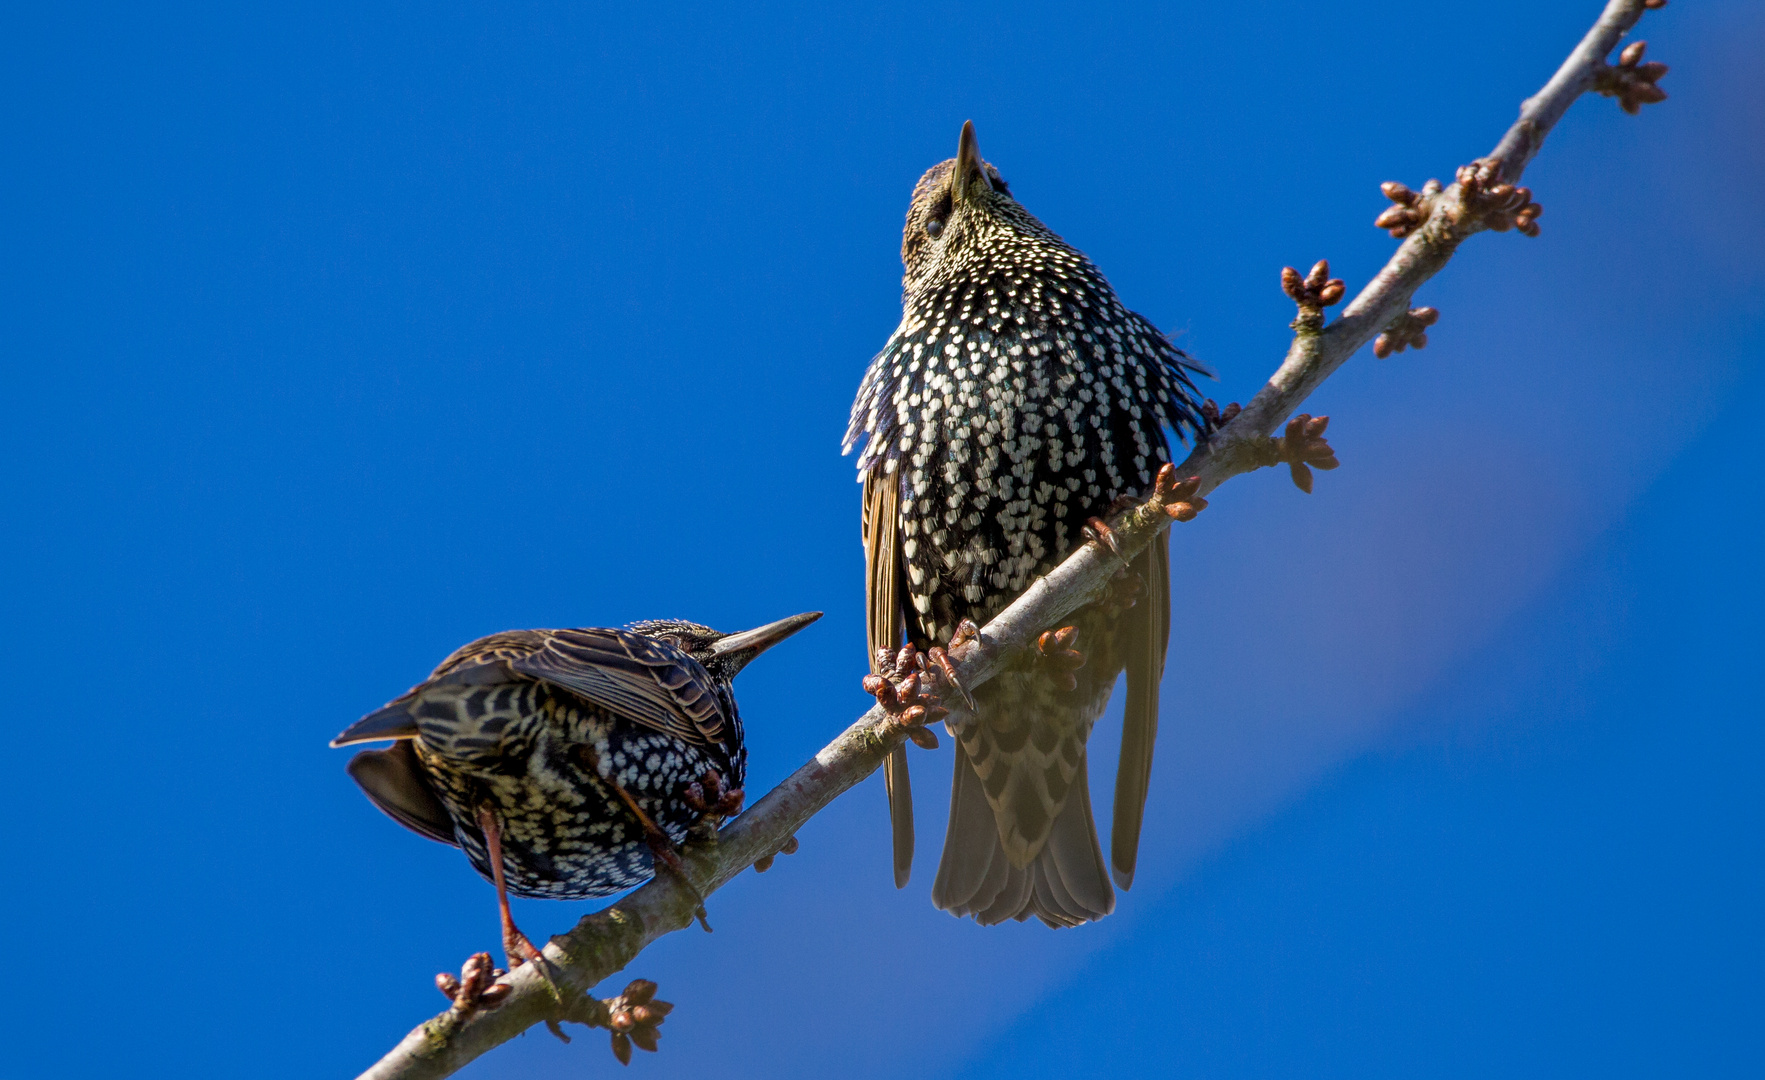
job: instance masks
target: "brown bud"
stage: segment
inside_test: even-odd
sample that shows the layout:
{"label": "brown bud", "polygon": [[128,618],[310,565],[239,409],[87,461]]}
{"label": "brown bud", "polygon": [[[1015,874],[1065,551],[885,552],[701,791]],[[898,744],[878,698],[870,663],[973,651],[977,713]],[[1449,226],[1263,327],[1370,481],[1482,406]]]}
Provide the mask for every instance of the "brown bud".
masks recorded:
{"label": "brown bud", "polygon": [[1658,10],[1667,6],[1669,0],[1644,0],[1643,7],[1650,10]]}
{"label": "brown bud", "polygon": [[1381,359],[1389,357],[1395,351],[1390,333],[1381,333],[1374,341],[1374,353],[1376,357]]}
{"label": "brown bud", "polygon": [[611,1036],[612,1052],[622,1065],[629,1065],[631,1058],[631,1042],[627,1035],[615,1031]]}
{"label": "brown bud", "polygon": [[460,989],[460,981],[450,973],[442,972],[435,975],[435,984],[442,993],[451,999],[456,997]]}
{"label": "brown bud", "polygon": [[1405,185],[1395,181],[1388,181],[1381,184],[1380,188],[1385,197],[1393,202],[1408,206],[1417,201],[1420,197]]}
{"label": "brown bud", "polygon": [[756,872],[761,873],[765,873],[773,866],[775,856],[771,855],[766,855],[757,859],[753,865]]}
{"label": "brown bud", "polygon": [[1305,294],[1303,280],[1297,270],[1291,267],[1283,267],[1281,274],[1282,286],[1285,293],[1296,302],[1303,302]]}
{"label": "brown bud", "polygon": [[1646,50],[1647,44],[1646,40],[1638,40],[1625,47],[1621,52],[1619,58],[1619,66],[1627,68],[1634,68],[1641,60]]}
{"label": "brown bud", "polygon": [[1311,471],[1305,463],[1295,461],[1289,463],[1292,480],[1299,489],[1308,494],[1313,492],[1313,479]]}
{"label": "brown bud", "polygon": [[1322,288],[1329,279],[1329,265],[1327,260],[1319,260],[1313,267],[1304,281],[1308,289],[1315,290]]}
{"label": "brown bud", "polygon": [[1331,279],[1319,290],[1318,297],[1323,306],[1330,306],[1339,302],[1344,296],[1346,287],[1345,282],[1340,279]]}
{"label": "brown bud", "polygon": [[1439,310],[1425,306],[1410,310],[1409,315],[1423,326],[1433,326],[1439,318]]}
{"label": "brown bud", "polygon": [[786,855],[794,855],[799,849],[799,842],[797,837],[792,834],[781,847],[781,852]]}
{"label": "brown bud", "polygon": [[643,1027],[639,1026],[630,1032],[630,1039],[638,1047],[648,1052],[657,1052],[659,1033],[654,1027]]}
{"label": "brown bud", "polygon": [[940,746],[935,733],[922,726],[914,726],[907,729],[907,737],[918,746],[927,750],[936,750]]}
{"label": "brown bud", "polygon": [[[1170,496],[1176,485],[1176,468],[1174,464],[1166,463],[1160,469],[1155,478],[1154,492],[1161,498]],[[1203,415],[1207,416],[1209,408],[1213,403],[1210,398],[1203,406]],[[1216,409],[1213,415],[1218,415]]]}

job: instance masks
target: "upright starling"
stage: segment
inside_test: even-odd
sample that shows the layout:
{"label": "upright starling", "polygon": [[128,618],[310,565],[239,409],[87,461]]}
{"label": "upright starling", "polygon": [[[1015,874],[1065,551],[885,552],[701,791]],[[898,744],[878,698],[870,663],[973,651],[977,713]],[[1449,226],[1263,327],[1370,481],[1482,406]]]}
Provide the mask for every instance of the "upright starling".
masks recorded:
{"label": "upright starling", "polygon": [[[871,652],[893,648],[904,637],[919,650],[945,642],[969,621],[982,624],[1084,541],[1086,527],[1120,498],[1145,492],[1170,456],[1165,428],[1185,438],[1207,430],[1189,373],[1203,371],[1146,319],[1124,307],[1097,267],[1016,202],[997,170],[980,158],[972,124],[963,125],[956,157],[935,166],[918,181],[904,227],[904,319],[870,366],[857,392],[844,449],[867,439],[861,456]],[[1073,673],[1072,634],[1063,629],[1050,663],[1027,663],[975,690],[975,717],[958,729],[951,816],[932,899],[941,908],[988,924],[1035,915],[1051,926],[1073,925],[1105,916],[1115,905],[1092,817],[1084,745],[1122,670],[1127,670],[1128,694],[1110,860],[1119,886],[1131,884],[1151,759],[1168,628],[1169,550],[1162,540],[1133,562],[1147,597],[1135,606],[1095,602],[1072,617],[1085,665]],[[905,756],[898,750],[885,767],[895,828],[895,880],[904,885],[912,860],[912,820]]]}
{"label": "upright starling", "polygon": [[507,631],[474,641],[445,659],[428,679],[343,731],[331,746],[395,739],[392,748],[359,752],[347,769],[376,807],[419,834],[463,848],[474,867],[497,886],[505,949],[511,964],[538,958],[538,951],[512,922],[506,894],[563,899],[605,896],[639,885],[653,876],[657,859],[678,868],[673,849],[707,814],[728,815],[739,807],[747,755],[731,680],[758,654],[821,617],[812,611],[733,635],[674,619],[640,622],[627,628]]}

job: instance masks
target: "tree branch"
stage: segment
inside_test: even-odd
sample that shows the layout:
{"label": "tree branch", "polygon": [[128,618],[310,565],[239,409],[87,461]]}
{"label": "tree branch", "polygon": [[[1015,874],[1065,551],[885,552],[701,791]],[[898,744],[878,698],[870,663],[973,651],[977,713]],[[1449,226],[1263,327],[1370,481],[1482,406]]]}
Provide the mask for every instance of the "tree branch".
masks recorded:
{"label": "tree branch", "polygon": [[[1236,475],[1283,460],[1271,437],[1317,387],[1359,349],[1387,329],[1412,345],[1420,331],[1409,322],[1408,305],[1416,290],[1443,268],[1463,239],[1486,228],[1535,232],[1530,193],[1513,187],[1549,132],[1577,97],[1591,88],[1631,102],[1660,100],[1652,83],[1666,70],[1659,65],[1637,65],[1641,51],[1633,45],[1617,68],[1604,60],[1647,8],[1664,6],[1664,0],[1610,0],[1596,23],[1542,90],[1523,104],[1520,117],[1488,157],[1462,169],[1453,185],[1413,193],[1395,184],[1385,188],[1400,205],[1393,233],[1406,238],[1388,263],[1327,327],[1322,308],[1333,305],[1342,290],[1289,290],[1300,303],[1293,342],[1283,363],[1253,400],[1178,465],[1175,476],[1200,478],[1197,486],[1171,490],[1167,483],[1111,523],[1119,553],[1096,542],[1085,544],[983,628],[979,639],[950,651],[961,680],[970,688],[981,685],[1034,643],[1037,636],[1095,598],[1112,577],[1175,519],[1193,515],[1184,505]],[[365,1080],[423,1080],[448,1076],[478,1056],[538,1023],[595,1021],[607,1011],[584,997],[589,989],[620,971],[655,939],[693,924],[694,897],[673,875],[663,874],[550,942],[544,950],[550,982],[530,963],[501,979],[510,988],[497,1007],[448,1011],[415,1029],[361,1077]],[[779,852],[809,818],[878,768],[889,751],[906,739],[906,728],[875,706],[806,764],[719,832],[714,843],[694,844],[683,853],[683,863],[699,890],[708,896],[748,867]],[[944,700],[954,722],[966,714],[960,700]],[[1328,269],[1322,264],[1312,277],[1322,284]]]}

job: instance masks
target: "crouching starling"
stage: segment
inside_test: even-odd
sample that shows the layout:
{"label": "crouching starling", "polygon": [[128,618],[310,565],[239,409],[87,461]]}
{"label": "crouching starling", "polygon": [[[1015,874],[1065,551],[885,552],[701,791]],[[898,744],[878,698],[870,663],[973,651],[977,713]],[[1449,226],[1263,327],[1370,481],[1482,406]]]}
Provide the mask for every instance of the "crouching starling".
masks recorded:
{"label": "crouching starling", "polygon": [[703,818],[728,816],[740,808],[747,753],[731,680],[756,656],[821,617],[812,611],[733,635],[673,619],[641,622],[624,629],[514,630],[479,639],[454,652],[422,683],[343,731],[331,746],[396,739],[391,748],[362,751],[347,768],[375,806],[423,836],[463,848],[475,869],[496,885],[505,952],[512,967],[541,955],[512,920],[506,894],[569,900],[605,896],[637,886],[653,876],[657,862],[679,869],[675,848]]}
{"label": "crouching starling", "polygon": [[[914,191],[903,235],[903,321],[863,376],[843,449],[867,439],[860,457],[871,654],[900,644],[928,650],[990,618],[1090,536],[1111,540],[1102,521],[1119,498],[1145,493],[1170,455],[1165,428],[1187,438],[1207,431],[1190,372],[1204,372],[1146,319],[1125,308],[1099,270],[1016,201],[998,171],[980,158],[972,124],[962,126],[957,155],[925,172]],[[932,898],[938,907],[988,924],[1036,916],[1051,926],[1071,926],[1108,915],[1115,903],[1091,813],[1085,743],[1124,668],[1128,690],[1112,839],[1113,877],[1124,890],[1132,881],[1152,753],[1169,620],[1169,555],[1162,538],[1128,568],[1144,587],[1138,604],[1121,593],[1075,612],[1071,626],[1042,636],[1043,655],[976,688],[974,717],[952,732],[957,742],[950,821]],[[894,823],[896,882],[904,885],[912,858],[912,816],[904,750],[884,767]]]}

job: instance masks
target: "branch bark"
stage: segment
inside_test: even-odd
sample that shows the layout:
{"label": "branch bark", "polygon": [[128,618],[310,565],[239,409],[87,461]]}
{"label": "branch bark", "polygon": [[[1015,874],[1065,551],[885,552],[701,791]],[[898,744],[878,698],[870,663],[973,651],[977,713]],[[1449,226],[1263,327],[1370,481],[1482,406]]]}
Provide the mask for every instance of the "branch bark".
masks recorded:
{"label": "branch bark", "polygon": [[[1202,495],[1234,476],[1269,464],[1269,439],[1317,387],[1363,346],[1405,314],[1416,290],[1444,267],[1464,238],[1490,226],[1477,185],[1516,181],[1568,107],[1609,70],[1605,58],[1655,0],[1610,0],[1596,23],[1542,90],[1522,104],[1521,115],[1486,159],[1482,179],[1455,182],[1433,197],[1427,216],[1334,322],[1324,326],[1320,309],[1302,309],[1286,359],[1250,403],[1178,465],[1178,477],[1199,477]],[[663,874],[548,943],[549,984],[532,963],[504,976],[511,989],[500,1005],[463,1015],[451,1010],[419,1026],[365,1073],[362,1080],[426,1080],[448,1076],[475,1058],[538,1023],[582,1019],[585,992],[620,971],[655,939],[692,925],[695,900],[673,875]],[[796,772],[721,830],[715,842],[689,846],[682,861],[700,891],[709,896],[758,860],[776,853],[810,817],[875,771],[907,732],[879,707],[873,707]],[[1111,521],[1121,556],[1096,542],[1085,544],[983,628],[980,638],[950,652],[964,684],[978,687],[1033,643],[1038,635],[1093,599],[1121,567],[1172,522],[1163,496],[1156,493]],[[946,699],[952,722],[964,718],[962,702]]]}

